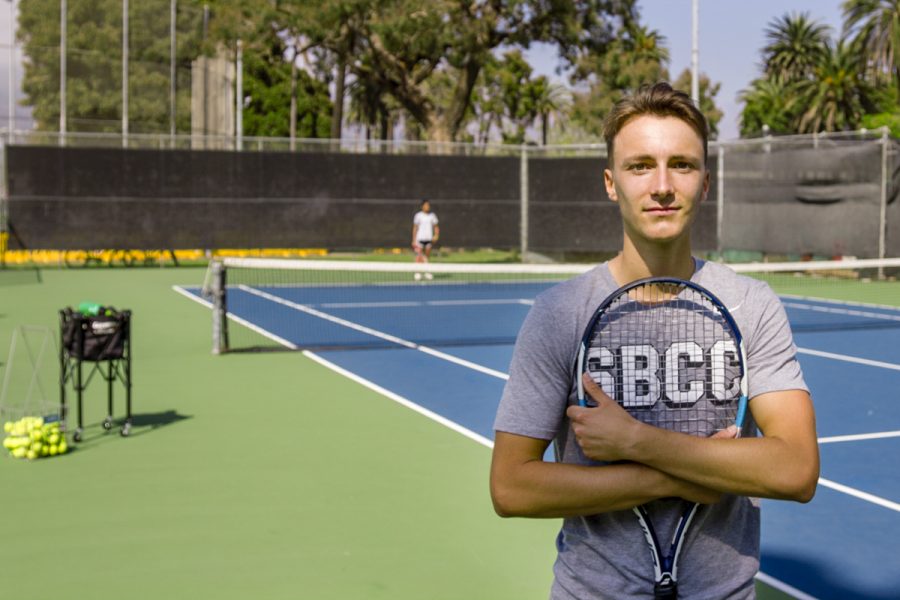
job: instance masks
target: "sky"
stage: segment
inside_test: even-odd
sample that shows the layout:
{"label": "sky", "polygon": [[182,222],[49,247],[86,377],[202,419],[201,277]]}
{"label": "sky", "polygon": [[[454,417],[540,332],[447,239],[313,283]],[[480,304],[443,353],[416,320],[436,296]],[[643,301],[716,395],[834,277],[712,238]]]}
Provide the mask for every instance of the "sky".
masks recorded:
{"label": "sky", "polygon": [[[699,69],[713,81],[722,84],[715,101],[724,114],[719,124],[720,140],[738,138],[741,105],[737,97],[760,73],[761,51],[766,42],[765,31],[769,23],[787,13],[808,13],[811,19],[830,26],[835,37],[839,35],[842,25],[841,0],[699,0]],[[673,79],[691,65],[692,25],[692,0],[639,0],[642,23],[664,36],[670,53],[669,73]],[[533,47],[527,55],[536,72],[550,76],[565,84],[564,78],[554,73],[558,61],[555,51],[547,47]]]}
{"label": "sky", "polygon": [[[736,96],[760,73],[760,50],[765,44],[765,28],[775,19],[787,13],[808,13],[812,19],[831,26],[835,36],[839,35],[842,23],[840,0],[699,0],[700,13],[699,30],[699,69],[722,86],[715,102],[725,112],[719,127],[721,140],[738,138],[738,125],[741,106]],[[670,53],[669,71],[673,78],[690,66],[691,56],[692,0],[639,0],[642,22],[665,37]],[[0,124],[6,123],[8,112],[10,21],[9,0],[0,0]],[[557,58],[555,51],[548,46],[533,46],[527,55],[537,74],[545,74],[564,84],[564,77],[555,73]],[[18,127],[28,127],[27,109],[19,107],[16,114]],[[21,66],[14,71],[17,94],[21,97]],[[22,54],[15,52],[15,62],[19,65]]]}

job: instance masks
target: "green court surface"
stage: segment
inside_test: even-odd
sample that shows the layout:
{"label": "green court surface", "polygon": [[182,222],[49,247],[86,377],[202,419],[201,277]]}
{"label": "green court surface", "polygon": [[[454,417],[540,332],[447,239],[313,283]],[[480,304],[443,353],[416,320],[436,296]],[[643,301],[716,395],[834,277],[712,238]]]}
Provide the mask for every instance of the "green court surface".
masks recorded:
{"label": "green court surface", "polygon": [[[10,340],[17,325],[41,325],[57,330],[57,310],[89,300],[133,311],[132,326],[135,425],[128,439],[99,427],[105,413],[105,387],[99,379],[86,391],[86,440],[68,455],[34,461],[0,458],[0,479],[3,485],[0,597],[9,598],[244,598],[539,599],[548,596],[557,520],[503,520],[494,515],[488,493],[490,450],[328,370],[297,353],[249,353],[215,356],[210,353],[210,312],[174,292],[171,285],[201,283],[203,268],[45,270],[37,277],[0,270],[0,373],[8,369]],[[55,356],[40,370],[50,396],[57,395]],[[30,375],[17,356],[10,375],[17,379]],[[121,387],[117,387],[116,417],[124,415]]]}

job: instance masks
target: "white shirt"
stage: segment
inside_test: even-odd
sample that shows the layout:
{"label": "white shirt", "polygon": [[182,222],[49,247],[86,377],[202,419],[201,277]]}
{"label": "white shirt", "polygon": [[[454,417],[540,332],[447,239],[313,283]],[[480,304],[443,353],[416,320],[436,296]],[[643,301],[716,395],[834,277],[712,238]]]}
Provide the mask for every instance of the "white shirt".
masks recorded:
{"label": "white shirt", "polygon": [[435,213],[431,212],[427,213],[420,211],[414,215],[414,224],[417,228],[416,235],[416,241],[432,241],[434,236],[434,228],[438,223],[438,219]]}

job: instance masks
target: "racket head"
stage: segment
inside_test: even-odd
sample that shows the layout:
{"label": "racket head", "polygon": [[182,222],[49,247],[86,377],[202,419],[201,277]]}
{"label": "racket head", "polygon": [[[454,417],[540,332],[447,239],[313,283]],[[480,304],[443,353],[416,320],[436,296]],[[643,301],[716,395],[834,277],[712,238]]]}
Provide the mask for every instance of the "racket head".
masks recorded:
{"label": "racket head", "polygon": [[741,428],[746,417],[747,399],[747,382],[743,339],[735,320],[721,301],[707,289],[691,281],[665,277],[653,277],[632,282],[618,289],[605,299],[592,316],[585,330],[578,352],[576,371],[577,401],[583,406],[591,405],[582,381],[582,374],[587,373],[604,391],[635,418],[647,424],[704,437],[734,424]]}

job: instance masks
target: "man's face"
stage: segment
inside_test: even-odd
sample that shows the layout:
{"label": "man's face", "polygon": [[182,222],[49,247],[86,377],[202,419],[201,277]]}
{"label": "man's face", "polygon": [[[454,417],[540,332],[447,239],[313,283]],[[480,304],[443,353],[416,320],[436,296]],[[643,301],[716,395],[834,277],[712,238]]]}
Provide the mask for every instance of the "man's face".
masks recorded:
{"label": "man's face", "polygon": [[678,118],[643,115],[628,121],[615,137],[613,161],[603,173],[608,196],[619,205],[626,234],[634,241],[642,240],[663,243],[675,240],[687,233],[699,204],[707,195],[709,187],[709,174],[705,167],[702,139],[688,124]]}
{"label": "man's face", "polygon": [[427,202],[423,202],[421,206],[421,210],[425,213],[429,213],[430,211],[430,203],[426,201]]}

